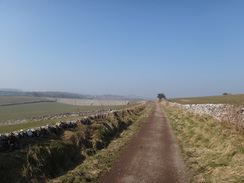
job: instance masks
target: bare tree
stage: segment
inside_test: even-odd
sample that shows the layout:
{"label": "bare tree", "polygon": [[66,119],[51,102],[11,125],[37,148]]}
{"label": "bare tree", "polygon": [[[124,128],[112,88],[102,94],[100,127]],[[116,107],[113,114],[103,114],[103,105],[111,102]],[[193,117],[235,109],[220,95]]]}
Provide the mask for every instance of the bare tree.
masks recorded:
{"label": "bare tree", "polygon": [[158,97],[160,102],[162,99],[166,99],[166,97],[164,93],[159,93],[157,97],[157,99]]}

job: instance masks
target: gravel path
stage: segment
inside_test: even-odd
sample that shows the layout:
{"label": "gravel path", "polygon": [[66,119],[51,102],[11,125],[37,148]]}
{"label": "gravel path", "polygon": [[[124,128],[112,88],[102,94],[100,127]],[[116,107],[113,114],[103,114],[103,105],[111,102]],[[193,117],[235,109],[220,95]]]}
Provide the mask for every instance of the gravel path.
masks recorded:
{"label": "gravel path", "polygon": [[155,108],[145,125],[140,132],[132,141],[129,145],[127,149],[123,152],[118,160],[114,165],[110,171],[102,177],[99,183],[187,183],[186,169],[181,157],[179,151],[177,144],[175,143],[175,139],[170,126],[168,119],[160,105],[157,102]]}

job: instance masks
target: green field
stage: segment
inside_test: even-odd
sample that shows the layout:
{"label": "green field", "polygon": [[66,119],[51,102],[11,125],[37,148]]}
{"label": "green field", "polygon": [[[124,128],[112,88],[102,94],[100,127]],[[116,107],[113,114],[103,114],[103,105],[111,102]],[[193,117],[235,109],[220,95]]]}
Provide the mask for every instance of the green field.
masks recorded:
{"label": "green field", "polygon": [[[45,105],[42,103],[39,104],[24,104],[27,105],[31,105],[27,108],[32,108],[32,112],[31,115],[24,110],[28,107],[24,108],[23,106],[19,105],[21,110],[17,113],[13,113],[13,115],[17,118],[15,119],[20,119],[24,117],[30,116],[35,117],[35,114],[38,114],[40,117],[41,111],[37,112],[37,108],[38,109],[42,108],[43,112],[42,114],[48,115],[53,113],[54,114],[61,113],[61,111],[68,112],[74,112],[78,109],[74,106],[56,103],[49,103]],[[49,120],[37,121],[31,121],[24,123],[5,125],[1,125],[0,128],[0,134],[8,133],[22,129],[25,130],[42,126],[49,124],[49,125],[53,125],[60,121],[65,121],[76,120],[82,117],[78,116],[76,117],[70,117],[54,119]],[[99,110],[102,108],[98,106],[79,106],[79,111],[90,111]],[[124,106],[109,106],[102,109],[106,109],[110,108],[116,110],[127,108],[135,105],[129,105]],[[11,111],[8,111],[5,115],[6,119],[11,118],[6,115]],[[49,109],[53,111],[50,113],[51,112],[47,110]],[[0,106],[0,110],[1,112],[1,108]],[[15,108],[13,109],[16,109],[16,105]]]}
{"label": "green field", "polygon": [[[25,104],[9,106],[0,106],[0,122],[3,121],[10,120],[27,118],[31,118],[41,116],[51,115],[55,114],[66,113],[82,111],[90,111],[102,109],[102,107],[96,106],[77,106],[57,103],[51,102],[53,103],[43,103]],[[115,107],[110,107],[113,108]]]}
{"label": "green field", "polygon": [[[89,111],[101,110],[112,109],[116,110],[123,109],[134,105],[114,106],[78,106],[59,103],[53,102],[39,102],[41,103],[36,103],[22,104],[6,106],[0,106],[0,123],[4,121],[10,120],[14,120],[28,118],[32,118],[41,116],[45,116],[66,113]],[[55,119],[43,121],[30,121],[25,123],[8,125],[4,125],[0,126],[0,133],[6,133],[17,130],[22,129],[28,129],[37,127],[42,126],[48,124],[54,124],[60,121],[74,120],[80,117],[72,117],[74,118],[67,117],[69,118]],[[9,104],[20,103],[40,101],[43,99],[42,98],[34,97],[0,97],[0,104]]]}
{"label": "green field", "polygon": [[[121,109],[129,106],[78,106],[59,103],[53,102],[39,102],[41,103],[19,104],[21,105],[0,106],[0,122],[2,121],[20,119],[27,118],[31,118],[41,116],[51,115],[63,113],[79,112],[84,111],[90,111],[106,109]],[[0,105],[7,104],[21,103],[28,102],[34,102],[43,100],[47,100],[42,98],[34,97],[24,97],[20,96],[22,97],[0,97]]]}
{"label": "green field", "polygon": [[0,107],[1,105],[12,104],[25,103],[34,102],[47,101],[47,99],[42,98],[38,97],[34,97],[22,96],[0,96]]}
{"label": "green field", "polygon": [[241,106],[244,105],[244,94],[240,94],[236,95],[225,95],[217,96],[199,97],[183,98],[179,98],[169,99],[170,102],[174,102],[182,104],[205,104],[209,103],[214,104],[232,104],[237,106]]}

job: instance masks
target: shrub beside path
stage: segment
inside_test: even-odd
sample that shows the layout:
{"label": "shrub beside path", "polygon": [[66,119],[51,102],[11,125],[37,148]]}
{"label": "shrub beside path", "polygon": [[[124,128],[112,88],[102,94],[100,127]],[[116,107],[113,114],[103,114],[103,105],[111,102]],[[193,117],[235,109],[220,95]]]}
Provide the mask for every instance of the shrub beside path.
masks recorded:
{"label": "shrub beside path", "polygon": [[142,129],[135,137],[124,152],[123,152],[118,160],[113,166],[110,171],[106,174],[100,179],[99,183],[144,183],[184,183],[188,182],[187,179],[186,168],[183,161],[179,151],[178,145],[177,145],[170,125],[168,119],[165,114],[161,106],[157,102],[153,111],[151,115],[145,125]]}

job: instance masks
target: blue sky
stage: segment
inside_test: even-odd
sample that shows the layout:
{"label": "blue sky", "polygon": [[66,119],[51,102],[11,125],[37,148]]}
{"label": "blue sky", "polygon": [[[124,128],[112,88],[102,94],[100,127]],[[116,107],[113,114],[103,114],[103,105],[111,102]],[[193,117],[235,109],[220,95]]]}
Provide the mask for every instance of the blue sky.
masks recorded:
{"label": "blue sky", "polygon": [[96,95],[108,94],[125,95],[133,95],[150,98],[155,98],[159,92],[165,93],[167,97],[187,97],[215,95],[219,95],[225,92],[236,94],[244,93],[244,71],[244,0],[188,0],[184,1],[178,0],[167,1],[161,0],[105,0],[101,1],[95,0],[42,0],[38,1],[34,0],[0,0],[0,88],[17,88],[27,91],[62,91]]}

